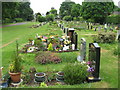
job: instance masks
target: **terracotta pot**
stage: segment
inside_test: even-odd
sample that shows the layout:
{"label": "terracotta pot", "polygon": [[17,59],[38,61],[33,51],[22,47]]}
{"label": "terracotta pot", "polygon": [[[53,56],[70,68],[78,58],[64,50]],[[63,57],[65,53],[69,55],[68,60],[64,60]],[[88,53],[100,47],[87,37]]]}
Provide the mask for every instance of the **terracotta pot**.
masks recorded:
{"label": "terracotta pot", "polygon": [[21,78],[21,72],[15,73],[13,73],[9,72],[11,79],[14,83],[20,82]]}

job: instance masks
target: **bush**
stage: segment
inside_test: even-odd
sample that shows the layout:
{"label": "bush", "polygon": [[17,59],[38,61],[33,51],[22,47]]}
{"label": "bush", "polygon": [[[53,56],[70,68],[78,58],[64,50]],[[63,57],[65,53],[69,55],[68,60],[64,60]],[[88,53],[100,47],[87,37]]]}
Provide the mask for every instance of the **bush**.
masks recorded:
{"label": "bush", "polygon": [[64,15],[63,20],[67,21],[71,21],[72,19],[72,17],[70,16],[65,16]]}
{"label": "bush", "polygon": [[42,40],[35,39],[34,45],[39,48],[37,49],[41,51],[45,50],[45,45],[43,45]]}
{"label": "bush", "polygon": [[12,23],[14,21],[11,19],[7,18],[6,17],[4,21],[3,19],[3,23]]}
{"label": "bush", "polygon": [[111,43],[115,42],[116,36],[116,34],[111,32],[107,33],[100,33],[95,37],[93,39],[94,42],[101,43]]}
{"label": "bush", "polygon": [[116,47],[113,51],[114,55],[120,55],[120,50]]}
{"label": "bush", "polygon": [[43,51],[39,52],[36,54],[35,60],[36,62],[41,64],[52,63],[56,63],[56,64],[61,62],[61,59],[53,53],[48,51],[49,52],[45,51],[41,52]]}
{"label": "bush", "polygon": [[54,14],[50,14],[46,16],[46,20],[49,21],[54,21]]}
{"label": "bush", "polygon": [[110,15],[112,16],[108,16],[106,19],[106,22],[109,23],[119,24],[120,16],[120,15]]}
{"label": "bush", "polygon": [[46,18],[42,16],[38,15],[37,18],[38,21],[41,22],[45,22],[46,20]]}
{"label": "bush", "polygon": [[64,79],[67,84],[71,84],[71,85],[75,84],[79,84],[84,82],[85,81],[87,76],[88,76],[87,67],[86,66],[79,63],[74,63],[76,64],[71,63],[67,65],[63,68],[64,75]]}
{"label": "bush", "polygon": [[15,18],[15,21],[18,22],[22,22],[25,21],[21,18]]}

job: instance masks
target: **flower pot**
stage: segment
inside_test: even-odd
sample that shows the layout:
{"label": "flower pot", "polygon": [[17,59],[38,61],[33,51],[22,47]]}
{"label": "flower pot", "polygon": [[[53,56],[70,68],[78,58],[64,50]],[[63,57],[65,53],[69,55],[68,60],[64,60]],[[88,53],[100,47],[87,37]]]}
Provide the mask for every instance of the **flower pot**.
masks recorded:
{"label": "flower pot", "polygon": [[14,83],[16,83],[20,82],[21,78],[21,72],[15,73],[14,73],[9,72],[11,79]]}
{"label": "flower pot", "polygon": [[56,80],[59,81],[63,81],[64,79],[64,73],[62,72],[58,72],[56,75]]}
{"label": "flower pot", "polygon": [[38,82],[44,82],[45,80],[45,76],[46,74],[42,72],[40,73],[36,73],[35,76],[35,81]]}

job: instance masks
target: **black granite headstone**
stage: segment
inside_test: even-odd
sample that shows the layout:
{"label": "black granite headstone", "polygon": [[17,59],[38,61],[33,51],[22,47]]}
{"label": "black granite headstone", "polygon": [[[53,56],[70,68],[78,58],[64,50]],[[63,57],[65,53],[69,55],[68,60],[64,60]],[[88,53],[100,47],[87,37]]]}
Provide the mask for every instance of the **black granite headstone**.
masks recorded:
{"label": "black granite headstone", "polygon": [[100,46],[96,43],[90,43],[89,46],[89,60],[91,63],[89,66],[95,70],[92,72],[92,76],[95,78],[89,80],[94,81],[98,81],[102,80],[99,78],[100,66]]}
{"label": "black granite headstone", "polygon": [[75,50],[77,50],[77,46],[78,40],[78,35],[75,31],[74,36],[74,41],[73,39],[75,46]]}

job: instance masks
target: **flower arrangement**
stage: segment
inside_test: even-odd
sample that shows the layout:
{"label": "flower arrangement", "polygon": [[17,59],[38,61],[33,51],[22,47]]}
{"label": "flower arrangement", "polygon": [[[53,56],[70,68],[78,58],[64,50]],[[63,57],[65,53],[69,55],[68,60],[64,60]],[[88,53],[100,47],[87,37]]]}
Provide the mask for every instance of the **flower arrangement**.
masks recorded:
{"label": "flower arrangement", "polygon": [[69,45],[71,42],[72,41],[66,40],[64,42],[65,45]]}

